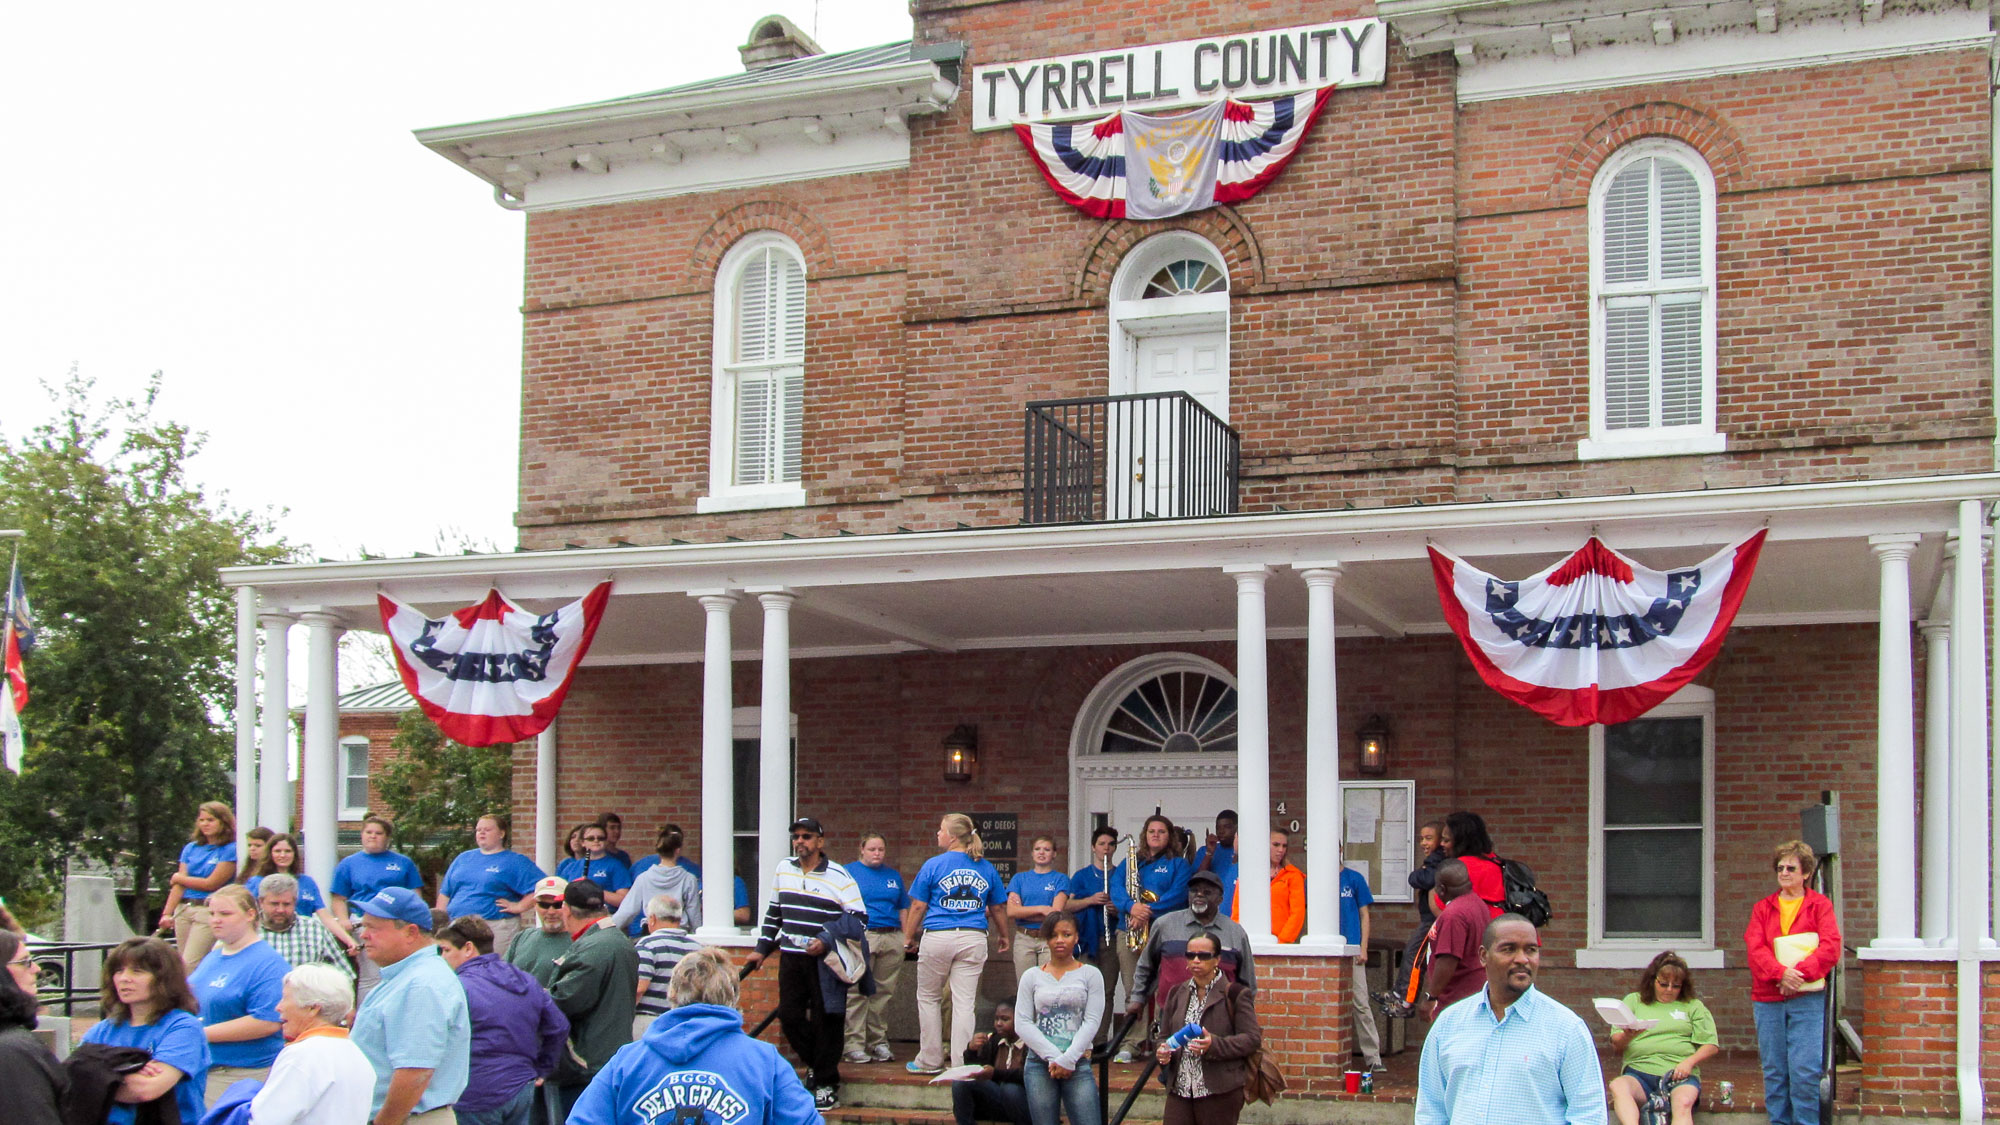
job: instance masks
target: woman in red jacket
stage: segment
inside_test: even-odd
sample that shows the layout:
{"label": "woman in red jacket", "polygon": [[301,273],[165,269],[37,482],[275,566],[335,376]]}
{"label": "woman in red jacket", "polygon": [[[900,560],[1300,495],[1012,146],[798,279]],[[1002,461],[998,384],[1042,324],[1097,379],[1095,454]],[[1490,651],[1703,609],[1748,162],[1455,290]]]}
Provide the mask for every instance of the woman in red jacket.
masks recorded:
{"label": "woman in red jacket", "polygon": [[1842,939],[1829,898],[1805,887],[1817,864],[1813,850],[1800,840],[1790,840],[1774,848],[1773,866],[1780,890],[1755,904],[1744,936],[1751,973],[1753,1009],[1766,1090],[1765,1107],[1772,1125],[1817,1125],[1826,1018],[1825,979],[1841,959]]}
{"label": "woman in red jacket", "polygon": [[1465,865],[1474,893],[1487,904],[1491,917],[1496,917],[1505,911],[1506,894],[1504,877],[1483,819],[1477,813],[1461,810],[1449,814],[1445,820],[1445,831],[1442,843],[1451,857],[1460,859]]}

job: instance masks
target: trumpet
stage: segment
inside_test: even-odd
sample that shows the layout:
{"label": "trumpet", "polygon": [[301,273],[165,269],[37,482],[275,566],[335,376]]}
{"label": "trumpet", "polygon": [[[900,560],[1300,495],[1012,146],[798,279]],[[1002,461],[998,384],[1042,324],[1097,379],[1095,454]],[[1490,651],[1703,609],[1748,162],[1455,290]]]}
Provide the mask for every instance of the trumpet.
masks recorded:
{"label": "trumpet", "polygon": [[[1142,887],[1137,859],[1138,846],[1134,837],[1128,834],[1118,841],[1126,846],[1126,885],[1129,899],[1134,903],[1151,904],[1157,902],[1158,894]],[[1149,934],[1150,924],[1134,929],[1128,915],[1125,939],[1128,950],[1138,951],[1145,947]]]}

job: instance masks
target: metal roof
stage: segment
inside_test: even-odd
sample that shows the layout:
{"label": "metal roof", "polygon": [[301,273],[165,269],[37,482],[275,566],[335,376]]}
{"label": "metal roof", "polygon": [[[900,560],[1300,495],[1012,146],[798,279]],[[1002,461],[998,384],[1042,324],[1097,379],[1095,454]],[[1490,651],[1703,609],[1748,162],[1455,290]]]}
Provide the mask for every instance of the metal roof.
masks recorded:
{"label": "metal roof", "polygon": [[404,711],[416,707],[415,701],[399,679],[354,689],[338,696],[337,709],[342,712],[357,711]]}
{"label": "metal roof", "polygon": [[772,84],[813,76],[904,63],[912,61],[911,40],[904,40],[879,46],[809,56],[751,70],[658,90],[564,108],[570,110],[610,107],[672,95]]}

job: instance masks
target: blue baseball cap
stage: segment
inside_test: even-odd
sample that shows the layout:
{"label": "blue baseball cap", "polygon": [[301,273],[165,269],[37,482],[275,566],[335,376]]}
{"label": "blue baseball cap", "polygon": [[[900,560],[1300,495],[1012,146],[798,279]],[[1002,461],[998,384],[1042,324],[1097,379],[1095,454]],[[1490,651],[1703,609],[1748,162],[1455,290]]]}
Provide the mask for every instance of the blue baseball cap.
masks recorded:
{"label": "blue baseball cap", "polygon": [[356,902],[355,906],[364,914],[416,926],[428,932],[431,927],[432,917],[430,909],[417,892],[405,887],[390,887],[379,891],[374,897]]}

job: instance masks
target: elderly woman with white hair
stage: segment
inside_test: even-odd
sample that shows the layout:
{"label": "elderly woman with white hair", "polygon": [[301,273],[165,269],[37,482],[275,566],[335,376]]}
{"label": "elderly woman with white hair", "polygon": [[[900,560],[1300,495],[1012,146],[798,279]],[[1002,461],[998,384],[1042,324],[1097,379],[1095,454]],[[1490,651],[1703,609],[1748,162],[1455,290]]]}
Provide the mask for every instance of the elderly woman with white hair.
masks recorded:
{"label": "elderly woman with white hair", "polygon": [[683,957],[672,971],[668,987],[672,1008],[656,1020],[642,1039],[620,1048],[583,1093],[568,1116],[568,1125],[618,1125],[661,1118],[660,1106],[719,1106],[726,1096],[730,1119],[774,1125],[821,1125],[822,1118],[795,1071],[774,1046],[746,1035],[738,1007],[737,972],[726,951],[706,946]]}
{"label": "elderly woman with white hair", "polygon": [[376,1080],[374,1070],[360,1049],[350,1042],[344,1022],[354,1006],[352,981],[329,965],[312,963],[291,970],[283,979],[283,995],[278,1007],[287,1044],[273,1064],[265,1084],[251,1102],[250,1125],[349,1125],[368,1120]]}

